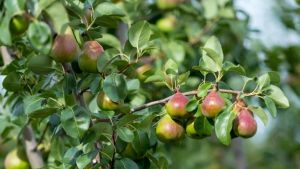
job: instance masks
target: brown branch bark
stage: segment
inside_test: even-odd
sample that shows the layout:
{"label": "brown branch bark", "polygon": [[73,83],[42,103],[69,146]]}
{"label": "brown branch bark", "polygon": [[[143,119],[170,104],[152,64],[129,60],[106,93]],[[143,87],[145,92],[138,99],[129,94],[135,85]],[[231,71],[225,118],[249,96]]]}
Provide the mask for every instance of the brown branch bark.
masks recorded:
{"label": "brown branch bark", "polygon": [[[132,113],[149,107],[161,104],[164,104],[170,100],[172,96],[169,96],[169,97],[159,100],[153,101],[137,107],[132,109],[131,110]],[[225,89],[219,89],[219,92],[223,93],[227,93],[236,95],[240,94],[240,91],[229,90]],[[186,96],[196,95],[199,92],[196,90],[192,91],[191,91],[183,93],[182,94]]]}
{"label": "brown branch bark", "polygon": [[34,132],[30,124],[26,126],[23,131],[24,142],[26,150],[27,157],[29,161],[30,165],[32,169],[40,169],[44,167],[44,162],[42,158],[42,155],[40,151],[36,149],[37,145],[36,138],[35,140]]}
{"label": "brown branch bark", "polygon": [[7,49],[7,47],[3,46],[0,47],[2,57],[3,59],[4,65],[8,65],[12,60],[12,59]]}

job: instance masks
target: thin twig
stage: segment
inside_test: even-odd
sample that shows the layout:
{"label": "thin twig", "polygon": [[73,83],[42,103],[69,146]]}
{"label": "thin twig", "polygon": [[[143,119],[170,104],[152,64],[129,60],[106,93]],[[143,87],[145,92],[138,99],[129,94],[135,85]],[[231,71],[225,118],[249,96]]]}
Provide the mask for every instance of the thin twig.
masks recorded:
{"label": "thin twig", "polygon": [[[150,102],[142,105],[135,108],[131,109],[131,113],[147,108],[153,106],[166,103],[169,99],[171,99],[172,96],[170,96],[168,97],[163,99]],[[219,89],[218,91],[222,93],[226,93],[238,95],[239,93],[240,95],[240,91],[231,90],[225,89]],[[191,91],[183,93],[182,94],[186,96],[196,95],[199,92],[196,90],[192,91]],[[211,91],[210,89],[209,91]]]}

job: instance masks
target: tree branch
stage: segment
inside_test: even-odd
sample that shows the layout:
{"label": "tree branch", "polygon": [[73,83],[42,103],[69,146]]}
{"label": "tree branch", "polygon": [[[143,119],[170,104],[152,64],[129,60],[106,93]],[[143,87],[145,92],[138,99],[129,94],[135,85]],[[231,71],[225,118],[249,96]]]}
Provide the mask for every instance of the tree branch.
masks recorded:
{"label": "tree branch", "polygon": [[[39,169],[45,167],[41,152],[35,148],[38,146],[35,138],[34,132],[30,124],[28,123],[23,129],[22,135],[23,134],[25,148],[26,150],[26,154],[29,161],[30,165],[32,169]],[[4,65],[7,65],[11,63],[12,59],[12,58],[7,49],[7,47],[3,46],[0,47]]]}
{"label": "tree branch", "polygon": [[[131,108],[131,113],[133,113],[140,110],[153,106],[161,104],[164,104],[168,102],[168,100],[170,100],[172,96],[169,96],[169,97],[159,100],[153,101],[137,107],[132,109]],[[227,93],[236,95],[240,94],[240,91],[229,90],[225,89],[219,89],[218,91],[222,93]],[[196,90],[192,91],[191,91],[183,93],[182,94],[186,96],[196,95],[199,92]],[[211,91],[210,89],[209,91]]]}
{"label": "tree branch", "polygon": [[12,59],[7,49],[7,47],[3,46],[0,47],[1,53],[3,60],[4,65],[8,65],[12,60]]}
{"label": "tree branch", "polygon": [[26,150],[26,152],[30,165],[32,169],[40,169],[44,167],[44,163],[42,157],[42,155],[40,151],[36,149],[37,145],[37,142],[36,142],[33,130],[30,124],[25,127],[23,132],[24,142]]}

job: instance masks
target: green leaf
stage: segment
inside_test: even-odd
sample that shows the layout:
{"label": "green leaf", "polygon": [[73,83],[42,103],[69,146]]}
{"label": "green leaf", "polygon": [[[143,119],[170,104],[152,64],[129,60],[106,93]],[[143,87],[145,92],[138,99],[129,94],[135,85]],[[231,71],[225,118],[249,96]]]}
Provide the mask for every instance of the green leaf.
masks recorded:
{"label": "green leaf", "polygon": [[210,136],[213,130],[213,126],[210,123],[206,117],[202,116],[198,117],[197,117],[194,122],[194,127],[196,131],[199,135],[201,137]]}
{"label": "green leaf", "polygon": [[105,93],[106,94],[107,94],[110,99],[115,102],[119,102],[123,101],[126,97],[128,92],[127,89],[127,84],[124,75],[113,73],[106,77],[103,83],[103,89]]}
{"label": "green leaf", "polygon": [[23,12],[25,8],[26,2],[26,0],[5,0],[5,3],[4,4],[6,9],[8,13],[13,14],[19,14]]}
{"label": "green leaf", "polygon": [[223,71],[226,72],[235,72],[241,75],[245,75],[246,73],[245,69],[240,65],[235,65],[231,62],[227,61],[225,61],[223,65]]}
{"label": "green leaf", "polygon": [[201,98],[207,95],[208,91],[212,86],[212,83],[208,82],[206,82],[201,84],[200,84],[198,88],[198,90],[197,97]]}
{"label": "green leaf", "polygon": [[118,169],[139,169],[138,165],[133,161],[132,160],[127,158],[123,158],[123,159],[116,160],[115,164],[115,168]]}
{"label": "green leaf", "polygon": [[22,84],[21,75],[19,73],[15,72],[12,72],[8,74],[5,78],[3,82],[3,86],[6,90],[11,91],[12,91],[16,92],[22,90],[23,86]]}
{"label": "green leaf", "polygon": [[268,72],[270,79],[271,84],[274,84],[278,85],[280,82],[280,76],[278,72],[271,71],[269,72]]}
{"label": "green leaf", "polygon": [[76,107],[70,108],[72,107],[68,107],[61,111],[61,116],[60,118],[62,127],[66,133],[68,135],[73,138],[78,139],[80,139],[89,128],[90,122],[90,118],[86,111],[83,108],[75,106]]}
{"label": "green leaf", "polygon": [[217,0],[203,0],[202,2],[204,10],[204,15],[206,19],[210,19],[215,18],[218,14],[218,7]]}
{"label": "green leaf", "polygon": [[277,110],[274,102],[270,97],[266,96],[264,97],[263,98],[265,103],[272,116],[275,118],[277,115]]}
{"label": "green leaf", "polygon": [[125,127],[124,127],[117,128],[117,134],[119,138],[126,142],[132,142],[134,138],[134,134],[133,131],[132,131],[129,129]]}
{"label": "green leaf", "polygon": [[268,73],[266,73],[258,77],[257,82],[258,86],[258,90],[260,91],[263,90],[270,85],[270,77]]}
{"label": "green leaf", "polygon": [[134,48],[135,46],[138,50],[139,51],[146,47],[146,46],[149,42],[152,32],[149,25],[150,24],[145,21],[140,21],[131,26],[129,30],[129,36],[128,34],[129,41]]}
{"label": "green leaf", "polygon": [[205,65],[209,67],[216,66],[214,69],[217,71],[220,71],[222,67],[223,63],[223,57],[224,59],[222,48],[220,43],[218,39],[214,36],[213,36],[209,38],[202,49],[202,58],[204,62]]}
{"label": "green leaf", "polygon": [[248,106],[248,108],[258,116],[264,124],[266,126],[268,123],[268,117],[266,113],[263,108],[262,108],[258,106]]}
{"label": "green leaf", "polygon": [[140,81],[137,79],[132,79],[128,81],[127,82],[127,90],[130,91],[134,91],[139,89],[140,87]]}
{"label": "green leaf", "polygon": [[49,53],[52,46],[51,30],[49,26],[46,23],[42,22],[34,21],[36,22],[31,23],[28,29],[27,34],[29,40],[32,46],[38,51],[44,53],[42,54],[47,54]]}
{"label": "green leaf", "polygon": [[0,20],[1,21],[0,24],[0,42],[6,45],[11,45],[12,41],[11,40],[11,36],[10,32],[9,27],[11,16],[7,15],[5,15],[3,19],[2,17]]}
{"label": "green leaf", "polygon": [[179,43],[175,41],[170,41],[172,42],[168,42],[166,46],[165,44],[163,47],[163,51],[164,50],[168,58],[175,60],[178,63],[182,63],[184,61],[185,57],[185,50],[182,44]]}
{"label": "green leaf", "polygon": [[65,8],[61,2],[57,1],[56,2],[52,4],[52,5],[45,9],[46,12],[50,18],[54,27],[54,30],[58,33],[64,33],[66,29],[69,22],[69,20],[67,12]]}
{"label": "green leaf", "polygon": [[95,11],[94,15],[96,16],[94,17],[109,16],[116,16],[120,17],[125,15],[125,12],[121,9],[123,8],[121,8],[116,5],[112,3],[106,2],[102,2],[104,3],[101,3],[96,7],[94,11]]}
{"label": "green leaf", "polygon": [[137,153],[137,154],[142,156],[149,148],[150,144],[149,138],[146,132],[142,131],[137,131],[136,133],[135,131],[135,136],[133,141],[132,144],[133,148]]}
{"label": "green leaf", "polygon": [[102,44],[104,44],[112,47],[116,49],[121,50],[121,44],[119,40],[114,36],[110,34],[106,34],[107,33],[103,34],[102,35],[101,33],[102,37],[96,40],[98,41]]}
{"label": "green leaf", "polygon": [[266,95],[268,96],[281,108],[288,108],[289,106],[289,102],[287,98],[280,88],[274,85],[269,86],[270,94]]}
{"label": "green leaf", "polygon": [[128,114],[126,115],[119,119],[119,120],[116,124],[117,127],[122,127],[128,124],[129,123],[133,122],[134,121],[140,117],[140,115]]}
{"label": "green leaf", "polygon": [[198,100],[194,99],[192,99],[187,103],[186,108],[186,110],[189,112],[191,112],[195,110],[198,106],[199,105]]}
{"label": "green leaf", "polygon": [[111,65],[113,61],[119,59],[119,55],[118,57],[119,51],[115,49],[107,49],[109,50],[105,50],[104,53],[102,53],[101,57],[98,57],[97,62],[97,67],[98,71],[104,73],[106,69],[110,68]]}
{"label": "green leaf", "polygon": [[176,62],[172,59],[168,59],[168,60],[165,65],[164,68],[165,72],[168,74],[175,74],[175,76],[178,72],[178,66]]}
{"label": "green leaf", "polygon": [[164,81],[164,77],[160,74],[155,74],[153,75],[148,77],[145,81],[145,83],[154,82],[163,82]]}
{"label": "green leaf", "polygon": [[215,130],[217,138],[221,141],[220,142],[226,145],[229,145],[231,141],[231,137],[230,133],[232,129],[233,122],[234,118],[235,120],[236,114],[232,112],[231,111],[232,106],[230,106],[223,112],[218,116],[216,117],[215,126]]}
{"label": "green leaf", "polygon": [[40,95],[34,95],[32,96],[28,96],[24,98],[24,110],[27,115],[32,118],[44,118],[49,116],[55,113],[59,110],[61,106],[54,98],[48,97],[43,97]]}
{"label": "green leaf", "polygon": [[188,72],[183,73],[178,76],[178,78],[177,82],[178,80],[177,84],[180,84],[178,85],[183,84],[188,80],[190,73],[190,71],[186,71]]}
{"label": "green leaf", "polygon": [[85,154],[84,154],[80,156],[76,159],[76,164],[79,169],[83,169],[88,165],[91,163],[98,153],[98,151],[92,151],[92,152]]}

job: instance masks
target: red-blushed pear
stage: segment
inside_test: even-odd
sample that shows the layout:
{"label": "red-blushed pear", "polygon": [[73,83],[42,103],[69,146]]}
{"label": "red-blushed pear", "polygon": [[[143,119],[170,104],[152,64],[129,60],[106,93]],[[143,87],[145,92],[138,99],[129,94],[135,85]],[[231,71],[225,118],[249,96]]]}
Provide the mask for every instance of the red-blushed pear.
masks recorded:
{"label": "red-blushed pear", "polygon": [[88,41],[84,43],[82,54],[80,55],[78,63],[81,70],[85,72],[93,73],[97,73],[98,72],[97,67],[97,58],[101,56],[101,55],[104,51],[103,47],[96,41]]}
{"label": "red-blushed pear", "polygon": [[105,111],[114,110],[118,109],[119,105],[118,103],[112,101],[104,92],[100,92],[97,97],[97,101],[98,107],[102,110],[107,110]]}
{"label": "red-blushed pear", "polygon": [[75,39],[72,34],[61,34],[63,35],[58,35],[55,37],[51,52],[51,57],[56,61],[61,63],[65,63],[73,61],[77,56],[78,54],[78,48],[77,43]]}
{"label": "red-blushed pear", "polygon": [[236,119],[234,121],[234,130],[235,134],[241,137],[246,138],[252,137],[256,133],[257,129],[257,124],[253,116],[252,112],[251,112],[246,108],[241,108],[237,115]]}
{"label": "red-blushed pear", "polygon": [[171,97],[171,98],[167,103],[165,106],[166,108],[167,113],[173,118],[186,118],[190,115],[189,114],[186,109],[186,106],[189,100],[188,99],[188,98],[178,91]]}
{"label": "red-blushed pear", "polygon": [[8,154],[5,158],[4,165],[5,169],[29,169],[29,165],[27,161],[26,162],[25,158],[20,156],[17,150],[18,149],[15,149],[8,153]]}
{"label": "red-blushed pear", "polygon": [[160,141],[168,143],[168,142],[172,142],[177,141],[183,138],[184,136],[184,128],[179,124],[172,119],[169,115],[165,115],[165,116],[161,118],[156,127],[156,133],[157,137]]}
{"label": "red-blushed pear", "polygon": [[202,103],[202,114],[207,117],[209,118],[213,118],[215,117],[221,112],[225,105],[225,103],[223,99],[216,90],[212,90],[205,98]]}

